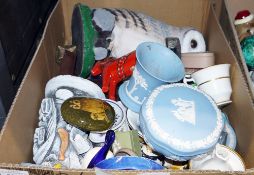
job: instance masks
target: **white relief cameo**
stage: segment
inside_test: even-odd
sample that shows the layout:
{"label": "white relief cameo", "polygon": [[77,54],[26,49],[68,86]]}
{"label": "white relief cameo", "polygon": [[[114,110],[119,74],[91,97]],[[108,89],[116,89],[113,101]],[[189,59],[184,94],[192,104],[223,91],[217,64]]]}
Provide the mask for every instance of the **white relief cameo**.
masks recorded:
{"label": "white relief cameo", "polygon": [[145,79],[145,77],[144,79],[136,68],[135,68],[133,72],[134,84],[130,90],[131,91],[127,91],[128,94],[130,98],[136,102],[137,103],[142,104],[145,99],[145,98],[142,100],[140,100],[138,96],[133,97],[133,95],[132,95],[134,92],[135,91],[139,88],[136,87],[139,86],[145,89],[146,90],[148,90],[148,85]]}
{"label": "white relief cameo", "polygon": [[196,120],[195,105],[194,101],[190,101],[184,100],[180,98],[176,98],[178,99],[172,99],[171,102],[173,104],[177,107],[177,109],[172,111],[173,115],[179,120],[183,122],[188,122],[194,125],[195,125]]}

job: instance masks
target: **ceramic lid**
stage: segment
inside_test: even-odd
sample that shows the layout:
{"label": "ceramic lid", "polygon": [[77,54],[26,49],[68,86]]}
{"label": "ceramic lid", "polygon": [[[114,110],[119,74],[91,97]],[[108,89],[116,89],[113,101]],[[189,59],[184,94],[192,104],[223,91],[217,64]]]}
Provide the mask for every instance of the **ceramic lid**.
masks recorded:
{"label": "ceramic lid", "polygon": [[224,121],[220,112],[215,103],[210,97],[199,90],[187,85],[178,83],[180,84],[167,85],[163,85],[155,89],[147,99],[142,106],[140,118],[141,129],[145,139],[148,143],[156,151],[163,154],[167,157],[174,155],[179,157],[188,159],[192,156],[206,152],[212,148],[216,143],[224,126]]}

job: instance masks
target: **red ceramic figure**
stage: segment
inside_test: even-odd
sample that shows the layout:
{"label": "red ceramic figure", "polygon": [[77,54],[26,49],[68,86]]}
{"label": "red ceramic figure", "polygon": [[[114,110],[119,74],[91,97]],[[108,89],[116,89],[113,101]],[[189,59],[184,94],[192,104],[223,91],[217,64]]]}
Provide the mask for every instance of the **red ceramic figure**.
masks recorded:
{"label": "red ceramic figure", "polygon": [[97,62],[92,69],[91,72],[92,75],[95,76],[102,74],[102,90],[105,94],[107,91],[109,95],[109,99],[114,100],[116,99],[115,95],[116,91],[116,87],[118,83],[130,77],[131,76],[136,63],[136,52],[134,51],[129,54],[118,59],[115,59],[111,57]]}

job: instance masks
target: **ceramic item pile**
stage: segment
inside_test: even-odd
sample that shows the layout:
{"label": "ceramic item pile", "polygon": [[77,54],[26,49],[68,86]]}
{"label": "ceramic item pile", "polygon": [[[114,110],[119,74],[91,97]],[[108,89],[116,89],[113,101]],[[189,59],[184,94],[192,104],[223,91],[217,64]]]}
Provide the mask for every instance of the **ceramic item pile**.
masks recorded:
{"label": "ceramic item pile", "polygon": [[254,15],[248,10],[241,10],[236,14],[234,23],[240,43],[243,55],[247,66],[249,70],[250,76],[253,83],[254,81],[253,71],[254,69],[254,54],[253,50],[254,46]]}
{"label": "ceramic item pile", "polygon": [[[33,159],[35,163],[41,166],[73,168],[83,169],[95,167],[105,169],[134,170],[184,169],[189,168],[193,169],[234,170],[244,171],[245,167],[239,155],[234,152],[236,145],[236,135],[226,114],[222,112],[225,105],[230,105],[232,89],[230,79],[230,64],[214,65],[214,53],[206,52],[204,39],[201,33],[190,27],[181,28],[165,24],[144,14],[125,9],[117,9],[101,8],[93,9],[78,3],[73,10],[72,24],[73,46],[77,48],[75,52],[77,56],[74,61],[69,61],[69,71],[75,68],[72,74],[82,76],[60,75],[49,80],[45,89],[45,97],[42,101],[39,113],[39,123],[34,135]],[[64,59],[67,54],[62,54]]]}

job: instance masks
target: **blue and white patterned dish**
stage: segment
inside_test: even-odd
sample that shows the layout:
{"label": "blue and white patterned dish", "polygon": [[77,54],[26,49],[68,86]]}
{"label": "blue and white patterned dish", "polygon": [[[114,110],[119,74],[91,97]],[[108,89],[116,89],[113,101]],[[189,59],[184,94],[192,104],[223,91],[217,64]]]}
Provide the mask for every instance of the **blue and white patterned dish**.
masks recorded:
{"label": "blue and white patterned dish", "polygon": [[136,53],[137,62],[133,71],[133,73],[129,80],[128,80],[121,85],[119,89],[119,96],[122,102],[130,109],[135,112],[139,112],[141,106],[144,101],[153,89],[163,84],[171,83],[173,82],[177,82],[184,78],[185,72],[184,66],[179,57],[172,51],[166,47],[160,44],[151,42],[145,42],[137,46]]}
{"label": "blue and white patterned dish", "polygon": [[170,158],[176,159],[187,160],[196,155],[205,153],[213,148],[217,142],[224,127],[224,121],[220,111],[215,103],[210,97],[199,90],[187,85],[178,83],[179,84],[167,85],[163,85],[155,89],[146,100],[143,104],[140,113],[140,126],[146,142],[156,151]]}

